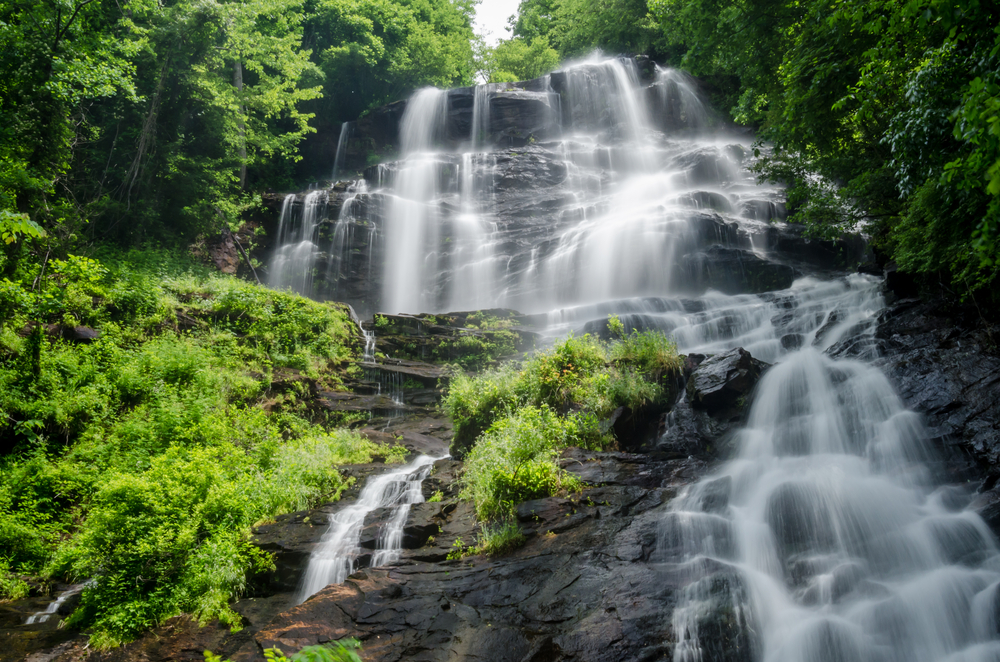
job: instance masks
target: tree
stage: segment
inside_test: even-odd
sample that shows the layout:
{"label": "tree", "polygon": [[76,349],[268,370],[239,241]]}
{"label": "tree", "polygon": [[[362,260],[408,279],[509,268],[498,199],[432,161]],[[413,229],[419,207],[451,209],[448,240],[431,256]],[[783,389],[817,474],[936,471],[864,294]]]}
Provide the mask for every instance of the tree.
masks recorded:
{"label": "tree", "polygon": [[492,83],[521,81],[536,78],[555,69],[559,63],[559,54],[549,46],[547,37],[537,36],[530,41],[518,37],[508,40],[502,40],[494,47],[480,46],[477,56],[477,66],[483,79]]}

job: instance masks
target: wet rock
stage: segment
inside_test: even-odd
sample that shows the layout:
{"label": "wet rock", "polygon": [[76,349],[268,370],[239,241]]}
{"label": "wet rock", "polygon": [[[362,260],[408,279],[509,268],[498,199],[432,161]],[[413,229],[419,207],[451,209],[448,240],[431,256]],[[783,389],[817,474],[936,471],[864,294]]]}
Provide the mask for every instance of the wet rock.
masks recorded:
{"label": "wet rock", "polygon": [[715,289],[727,294],[758,293],[789,288],[797,274],[791,266],[767,260],[748,250],[715,245],[685,257],[686,268],[691,282],[698,283],[701,287]]}
{"label": "wet rock", "polygon": [[232,233],[227,230],[215,241],[210,243],[207,247],[207,251],[213,263],[220,272],[228,274],[236,274],[240,263],[240,254],[233,237]]}
{"label": "wet rock", "polygon": [[[759,630],[752,611],[750,597],[741,573],[736,569],[717,562],[696,565],[688,570],[700,578],[684,587],[684,598],[678,606],[680,614],[673,617],[685,626],[686,633],[697,633],[697,641],[680,641],[676,645],[683,659],[690,658],[731,662],[751,662],[761,657],[762,643],[756,634]],[[685,569],[680,569],[679,574],[685,574]]]}
{"label": "wet rock", "polygon": [[823,499],[818,490],[810,484],[789,482],[778,487],[769,497],[766,518],[775,538],[780,556],[787,559],[800,552],[832,549],[836,539],[833,524]]}
{"label": "wet rock", "polygon": [[882,357],[877,362],[894,385],[907,406],[923,415],[932,441],[945,461],[938,467],[946,482],[979,481],[985,472],[988,478],[983,490],[990,490],[1000,474],[1000,390],[1000,358],[995,351],[997,331],[984,321],[974,306],[962,306],[945,301],[920,302],[912,299],[899,301],[881,314],[876,332],[876,348]]}
{"label": "wet rock", "polygon": [[718,415],[725,412],[740,411],[746,406],[746,399],[768,365],[755,359],[743,347],[735,349],[713,356],[700,364],[688,380],[686,391],[694,409],[702,409],[713,415]]}

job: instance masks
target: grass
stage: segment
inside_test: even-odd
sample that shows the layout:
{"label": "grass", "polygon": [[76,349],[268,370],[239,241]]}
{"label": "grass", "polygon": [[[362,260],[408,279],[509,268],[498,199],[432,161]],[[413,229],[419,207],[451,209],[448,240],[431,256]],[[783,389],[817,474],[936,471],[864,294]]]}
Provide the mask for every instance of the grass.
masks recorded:
{"label": "grass", "polygon": [[484,524],[478,540],[478,551],[493,556],[508,554],[523,546],[527,541],[513,517],[490,524]]}
{"label": "grass", "polygon": [[[41,265],[27,265],[0,281],[0,522],[0,600],[23,596],[26,575],[46,580],[96,580],[84,592],[69,624],[90,630],[94,647],[106,648],[125,642],[178,613],[192,613],[203,621],[217,618],[237,628],[240,620],[227,605],[249,588],[255,574],[270,569],[272,559],[247,542],[254,523],[337,496],[348,484],[335,467],[380,457],[401,461],[403,449],[385,449],[347,430],[327,428],[310,410],[307,399],[287,397],[281,405],[269,390],[274,374],[293,370],[334,390],[358,354],[347,310],[216,274],[173,252],[141,251],[49,261],[43,274]],[[100,337],[90,344],[75,344],[61,338],[62,331],[83,324],[100,330]]]}

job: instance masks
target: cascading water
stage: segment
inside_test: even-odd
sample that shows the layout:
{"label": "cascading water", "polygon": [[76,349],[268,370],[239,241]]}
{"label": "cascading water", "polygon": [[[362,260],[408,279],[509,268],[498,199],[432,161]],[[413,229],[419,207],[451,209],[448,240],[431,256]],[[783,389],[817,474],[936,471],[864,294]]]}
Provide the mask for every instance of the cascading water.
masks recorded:
{"label": "cascading water", "polygon": [[429,474],[432,464],[440,459],[422,455],[400,469],[369,478],[355,503],[330,516],[329,526],[311,556],[296,595],[298,602],[302,602],[329,584],[342,583],[356,568],[356,562],[362,551],[359,543],[366,516],[377,508],[392,508],[390,515],[380,531],[371,562],[371,566],[380,566],[397,560],[400,554],[403,530],[411,505],[423,502],[421,483]]}
{"label": "cascading water", "polygon": [[271,261],[269,284],[276,289],[290,288],[295,291],[307,295],[312,293],[313,272],[314,264],[318,256],[317,238],[318,228],[327,199],[327,192],[323,190],[309,191],[303,199],[299,213],[295,213],[297,199],[295,195],[286,196],[283,202],[279,226],[277,249]]}
{"label": "cascading water", "polygon": [[52,601],[44,611],[34,613],[26,619],[25,625],[41,624],[47,622],[53,615],[57,614],[60,608],[71,598],[81,593],[82,591],[94,582],[88,581],[70,587],[58,595],[56,599]]}
{"label": "cascading water", "polygon": [[[579,328],[579,321],[614,311],[646,328],[670,328],[682,351],[715,353],[738,345],[775,364],[757,386],[745,427],[736,432],[736,457],[676,499],[662,522],[656,560],[692,579],[672,616],[675,662],[733,659],[772,662],[922,661],[999,660],[1000,557],[993,534],[978,516],[963,510],[962,490],[934,486],[933,453],[917,414],[907,411],[884,375],[864,360],[872,359],[874,322],[883,305],[878,282],[864,276],[829,280],[802,279],[790,290],[761,295],[713,296],[697,300],[638,300],[560,311],[562,329]],[[855,358],[837,359],[824,352],[831,349]]]}
{"label": "cascading water", "polygon": [[[367,203],[344,207],[337,226],[377,227],[368,246],[369,297],[380,295],[379,309],[391,312],[436,312],[501,306],[542,313],[562,306],[626,297],[687,292],[700,295],[706,288],[688,276],[702,249],[714,240],[715,226],[726,226],[733,247],[766,252],[767,222],[783,214],[780,189],[758,185],[747,168],[750,148],[747,136],[708,130],[714,119],[701,102],[693,79],[673,70],[656,69],[649,84],[641,82],[635,62],[621,59],[590,59],[538,80],[532,89],[512,89],[505,84],[478,85],[470,96],[469,140],[451,140],[449,93],[431,88],[418,91],[407,104],[400,126],[401,160],[367,172],[368,189],[360,195]],[[517,122],[528,123],[537,134],[554,138],[499,150],[491,146],[521,139]],[[346,264],[352,243],[334,239],[330,263]],[[367,299],[354,305],[371,306]]]}
{"label": "cascading water", "polygon": [[335,182],[339,178],[343,168],[347,147],[351,134],[352,122],[345,122],[341,125],[341,129],[336,150],[333,171],[333,179]]}
{"label": "cascading water", "polygon": [[439,168],[437,156],[432,150],[440,130],[447,97],[444,91],[434,88],[426,88],[417,92],[408,104],[400,126],[401,149],[405,158],[395,176],[385,224],[386,249],[385,268],[386,293],[382,299],[387,310],[402,310],[407,307],[431,305],[426,296],[426,282],[436,273],[439,253],[436,248],[439,224],[437,204]]}

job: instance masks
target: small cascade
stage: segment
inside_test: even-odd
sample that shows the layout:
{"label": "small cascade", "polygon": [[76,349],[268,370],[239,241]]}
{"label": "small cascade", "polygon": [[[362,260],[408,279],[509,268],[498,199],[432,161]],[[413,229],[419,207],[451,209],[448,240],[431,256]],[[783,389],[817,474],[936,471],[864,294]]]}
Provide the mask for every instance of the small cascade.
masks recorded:
{"label": "small cascade", "polygon": [[361,326],[361,328],[365,343],[363,353],[362,363],[374,363],[375,359],[376,338],[374,330],[369,330]]}
{"label": "small cascade", "polygon": [[696,83],[690,75],[673,68],[664,68],[657,65],[655,69],[656,75],[655,86],[658,90],[660,104],[659,121],[663,128],[668,130],[689,129],[697,131],[707,128],[710,122],[711,114],[697,92]]}
{"label": "small cascade", "polygon": [[342,173],[348,143],[350,139],[353,126],[351,122],[344,122],[341,126],[338,142],[335,155],[335,159],[332,176],[333,181],[338,181]]}
{"label": "small cascade", "polygon": [[475,86],[472,122],[471,144],[473,152],[483,152],[488,148],[487,137],[489,130],[491,117],[490,108],[490,97],[504,87],[500,84],[492,84],[488,83]]}
{"label": "small cascade", "polygon": [[66,601],[80,593],[93,582],[84,582],[73,586],[59,594],[55,600],[50,603],[44,611],[34,613],[26,619],[25,625],[39,624],[47,622],[53,615],[58,613],[58,611]]}
{"label": "small cascade", "polygon": [[303,295],[312,295],[312,287],[314,266],[319,253],[317,245],[319,221],[322,217],[328,199],[326,190],[312,190],[305,195],[298,215],[294,214],[296,199],[294,194],[287,196],[283,202],[276,251],[271,261],[269,284],[276,289],[284,289],[289,288]]}
{"label": "small cascade", "polygon": [[357,559],[363,553],[359,543],[366,515],[379,508],[393,509],[379,533],[377,544],[370,565],[374,567],[397,561],[401,553],[402,533],[411,504],[424,502],[421,490],[422,481],[429,475],[431,467],[439,459],[420,454],[414,461],[396,470],[369,478],[355,503],[330,516],[329,527],[312,553],[295,599],[300,603],[330,584],[341,583],[357,569]]}

